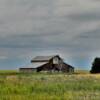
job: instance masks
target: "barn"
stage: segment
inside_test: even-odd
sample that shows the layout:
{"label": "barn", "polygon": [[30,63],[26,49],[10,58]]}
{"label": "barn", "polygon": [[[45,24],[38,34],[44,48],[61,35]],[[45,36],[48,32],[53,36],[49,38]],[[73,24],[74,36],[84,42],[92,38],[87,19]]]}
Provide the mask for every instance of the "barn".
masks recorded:
{"label": "barn", "polygon": [[57,71],[58,72],[62,72],[73,73],[74,71],[74,67],[73,67],[70,65],[65,63],[62,58],[58,55],[55,55],[51,56],[37,56],[31,60],[31,66],[25,67],[18,69],[22,72],[29,72],[29,73],[34,71],[38,72],[43,71],[56,72]]}

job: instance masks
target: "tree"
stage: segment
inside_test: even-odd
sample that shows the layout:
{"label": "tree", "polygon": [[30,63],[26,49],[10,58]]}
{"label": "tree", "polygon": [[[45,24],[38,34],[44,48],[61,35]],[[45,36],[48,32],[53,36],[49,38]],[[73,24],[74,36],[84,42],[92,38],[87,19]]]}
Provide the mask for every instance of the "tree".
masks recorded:
{"label": "tree", "polygon": [[96,57],[94,60],[93,64],[92,65],[92,69],[91,67],[90,73],[100,73],[100,58]]}

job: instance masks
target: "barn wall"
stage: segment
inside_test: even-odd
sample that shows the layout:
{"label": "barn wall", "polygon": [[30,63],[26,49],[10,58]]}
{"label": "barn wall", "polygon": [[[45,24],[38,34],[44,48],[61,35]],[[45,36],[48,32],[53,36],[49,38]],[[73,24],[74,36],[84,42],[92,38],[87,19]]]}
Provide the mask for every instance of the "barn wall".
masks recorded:
{"label": "barn wall", "polygon": [[52,70],[53,66],[52,67],[52,62],[51,62],[49,63],[48,63],[44,65],[37,68],[37,72],[42,71],[48,71]]}
{"label": "barn wall", "polygon": [[63,62],[62,69],[63,72],[73,73],[74,72],[74,68],[71,66],[64,63]]}
{"label": "barn wall", "polygon": [[60,72],[61,70],[61,72],[72,73],[74,72],[74,68],[64,63],[62,64],[52,64],[52,60],[51,62],[37,68],[37,72],[42,71],[50,71],[50,72],[54,71],[52,72],[56,71]]}
{"label": "barn wall", "polygon": [[19,71],[23,73],[32,73],[33,72],[37,70],[33,68],[20,68]]}

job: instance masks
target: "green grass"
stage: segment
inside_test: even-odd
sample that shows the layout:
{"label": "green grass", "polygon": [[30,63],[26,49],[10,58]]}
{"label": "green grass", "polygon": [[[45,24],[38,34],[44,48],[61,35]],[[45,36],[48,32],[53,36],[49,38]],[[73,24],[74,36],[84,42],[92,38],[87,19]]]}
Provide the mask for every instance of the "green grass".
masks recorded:
{"label": "green grass", "polygon": [[100,75],[95,75],[85,74],[83,75],[79,74],[68,75],[60,73],[61,74],[55,73],[57,74],[52,73],[54,74],[47,73],[43,74],[44,73],[22,74],[23,73],[11,74],[6,73],[4,74],[0,74],[0,100],[100,100]]}

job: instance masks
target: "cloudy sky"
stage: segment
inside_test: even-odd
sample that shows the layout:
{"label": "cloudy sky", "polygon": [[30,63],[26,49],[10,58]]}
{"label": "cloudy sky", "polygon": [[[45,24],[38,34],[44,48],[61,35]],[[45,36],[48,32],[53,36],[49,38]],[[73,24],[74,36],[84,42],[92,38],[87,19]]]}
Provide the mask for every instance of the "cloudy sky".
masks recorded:
{"label": "cloudy sky", "polygon": [[30,63],[30,60],[37,55],[47,55],[60,54],[62,58],[63,57],[66,62],[72,65],[76,68],[89,69],[91,68],[91,64],[94,58],[94,57],[99,56],[100,58],[100,44],[99,46],[100,40],[100,1],[98,0],[0,0],[0,69],[16,69],[20,67],[20,66],[24,66]]}

